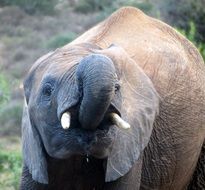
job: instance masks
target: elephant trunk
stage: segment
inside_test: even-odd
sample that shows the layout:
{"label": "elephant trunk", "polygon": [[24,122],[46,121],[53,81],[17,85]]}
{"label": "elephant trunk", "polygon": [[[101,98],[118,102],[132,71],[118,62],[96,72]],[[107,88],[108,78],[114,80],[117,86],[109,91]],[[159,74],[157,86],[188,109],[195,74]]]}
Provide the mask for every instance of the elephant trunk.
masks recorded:
{"label": "elephant trunk", "polygon": [[80,92],[82,92],[82,98],[79,111],[79,120],[82,127],[86,129],[95,129],[100,123],[103,119],[106,112],[109,106],[114,94],[115,78],[115,68],[113,63],[108,57],[98,54],[92,54],[82,59],[78,66],[76,73],[78,83]]}

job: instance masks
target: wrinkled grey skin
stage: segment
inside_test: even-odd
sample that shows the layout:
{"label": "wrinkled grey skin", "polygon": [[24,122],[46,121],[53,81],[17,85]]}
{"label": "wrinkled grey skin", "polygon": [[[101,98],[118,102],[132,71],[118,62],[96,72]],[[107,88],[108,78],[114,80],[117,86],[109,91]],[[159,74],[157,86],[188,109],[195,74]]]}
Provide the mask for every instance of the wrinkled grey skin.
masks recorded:
{"label": "wrinkled grey skin", "polygon": [[[25,99],[25,105],[22,123],[23,153],[23,169],[20,189],[48,190],[123,190],[154,189],[165,190],[169,189],[178,190],[186,189],[191,179],[198,161],[205,135],[205,110],[205,89],[204,82],[205,69],[201,58],[196,50],[189,42],[173,33],[173,47],[175,41],[185,44],[183,51],[185,52],[182,57],[179,51],[162,44],[162,50],[154,43],[150,48],[154,53],[148,55],[149,50],[133,43],[131,47],[135,45],[137,56],[131,56],[133,53],[128,46],[118,45],[104,45],[103,41],[94,44],[92,39],[87,43],[70,44],[51,53],[39,59],[31,69],[24,83]],[[132,127],[128,130],[120,129],[109,119],[109,114],[115,112]],[[71,114],[71,124],[69,129],[63,129],[60,121],[62,114],[68,110]],[[203,154],[198,163],[202,162]]]}
{"label": "wrinkled grey skin", "polygon": [[[70,55],[59,63],[56,63],[56,57],[73,49],[58,50],[44,59],[39,61],[34,65],[24,83],[26,102],[22,127],[23,139],[24,165],[21,189],[31,188],[30,181],[26,178],[29,176],[33,180],[47,185],[43,185],[50,189],[56,189],[55,183],[62,177],[61,173],[57,177],[57,170],[63,170],[60,166],[67,168],[67,173],[63,175],[67,181],[62,183],[67,189],[71,188],[81,189],[82,187],[75,187],[77,182],[82,180],[81,184],[85,189],[85,184],[92,180],[87,187],[87,189],[97,188],[98,189],[109,188],[113,189],[116,183],[104,183],[115,180],[124,175],[136,165],[137,170],[141,167],[140,150],[147,144],[147,140],[140,134],[142,130],[148,138],[151,134],[151,130],[154,119],[158,111],[159,97],[148,77],[147,77],[137,65],[134,75],[139,79],[135,82],[142,84],[138,87],[138,93],[133,100],[132,97],[123,98],[123,93],[127,91],[126,86],[130,79],[127,78],[125,84],[122,84],[121,78],[121,70],[117,69],[112,59],[96,46],[89,44],[76,45],[73,54],[78,53],[78,59],[68,64],[67,60],[70,60]],[[120,129],[113,123],[109,117],[109,113],[116,113],[131,124],[134,123],[138,126],[127,130]],[[71,112],[71,124],[70,128],[66,130],[62,128],[60,120],[61,116],[66,111]],[[136,113],[138,117],[134,117],[125,110],[129,108],[130,113],[133,108],[128,105],[130,101],[138,104],[142,112]],[[72,177],[76,175],[75,169],[70,169],[79,162],[80,172],[83,175],[72,182]],[[140,172],[136,171],[135,175],[140,181]],[[124,57],[133,63],[127,56],[123,50],[119,50],[126,55]],[[88,181],[85,177],[83,173],[90,176]],[[141,97],[145,97],[147,99],[140,102]],[[94,168],[84,172],[84,168]],[[107,50],[117,48],[112,46]],[[140,145],[139,149],[132,148]],[[34,187],[38,189],[35,181]],[[139,187],[139,183],[135,184]]]}

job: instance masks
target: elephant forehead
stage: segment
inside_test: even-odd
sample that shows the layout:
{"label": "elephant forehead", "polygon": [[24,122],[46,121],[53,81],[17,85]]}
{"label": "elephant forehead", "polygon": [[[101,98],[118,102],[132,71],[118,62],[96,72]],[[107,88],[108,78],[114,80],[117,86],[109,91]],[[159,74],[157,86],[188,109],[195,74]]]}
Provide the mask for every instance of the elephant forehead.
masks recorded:
{"label": "elephant forehead", "polygon": [[63,75],[67,72],[69,73],[70,70],[82,59],[82,55],[75,56],[68,52],[58,50],[47,56],[43,59],[41,58],[37,61],[31,69],[29,75],[35,74],[33,75],[37,76],[35,78],[35,83],[37,84],[42,81],[45,77],[49,76],[53,76],[55,78],[61,77]]}
{"label": "elephant forehead", "polygon": [[44,73],[56,75],[61,74],[69,70],[82,59],[81,56],[76,57],[70,56],[61,52],[58,53],[54,54],[54,55],[46,60],[47,61],[41,64],[44,64],[44,66],[43,68],[39,68],[38,70],[42,70],[38,72]]}
{"label": "elephant forehead", "polygon": [[62,76],[67,73],[68,74],[72,71],[74,70],[72,68],[76,65],[77,65],[81,58],[77,59],[77,57],[75,60],[71,60],[64,58],[60,59],[57,59],[55,60],[51,63],[49,65],[44,71],[45,75],[50,75],[54,77],[58,77],[57,78]]}

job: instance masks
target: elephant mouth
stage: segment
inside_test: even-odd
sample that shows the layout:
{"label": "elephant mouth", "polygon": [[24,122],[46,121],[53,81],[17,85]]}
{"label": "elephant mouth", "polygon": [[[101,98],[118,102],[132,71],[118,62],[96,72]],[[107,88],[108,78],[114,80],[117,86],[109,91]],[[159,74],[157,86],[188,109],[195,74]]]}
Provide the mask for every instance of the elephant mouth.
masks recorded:
{"label": "elephant mouth", "polygon": [[[78,155],[91,156],[102,159],[107,157],[111,151],[113,143],[116,138],[116,134],[118,133],[120,122],[117,123],[111,116],[113,113],[115,117],[117,115],[120,117],[119,111],[110,106],[105,114],[104,118],[96,128],[91,130],[82,128],[77,118],[78,118],[77,112],[70,109],[64,111],[61,115],[61,130],[60,132],[64,134],[64,138],[58,139],[58,144],[55,145],[59,148],[54,157],[63,158],[67,158],[72,155]],[[67,114],[64,116],[62,115]]]}
{"label": "elephant mouth", "polygon": [[114,140],[115,140],[118,128],[113,124],[109,121],[108,123],[106,119],[102,121],[102,123],[94,130],[89,130],[71,125],[71,127],[65,130],[63,128],[53,135],[51,143],[51,146],[56,147],[53,149],[55,150],[50,153],[48,152],[50,156],[55,158],[62,159],[67,159],[72,156],[78,155],[87,157],[90,156],[100,159],[102,159],[106,158],[110,154]]}
{"label": "elephant mouth", "polygon": [[[109,128],[108,126],[115,124],[118,127],[124,129],[129,129],[130,127],[129,123],[128,123],[121,118],[121,115],[118,109],[115,108],[115,106],[111,105],[108,109],[106,113],[105,114],[103,119],[95,129],[104,130],[110,129]],[[74,121],[72,116],[71,115],[74,115],[75,120],[77,120],[78,122],[77,126],[79,127],[77,128],[82,128],[82,126],[81,125],[77,118],[78,118],[77,114],[76,113],[72,114],[70,110],[64,110],[66,111],[62,112],[60,119],[62,128],[66,130],[67,129],[73,126],[76,126],[71,123],[71,120]],[[89,130],[89,128],[85,129],[88,130]],[[108,123],[109,125],[106,124]]]}
{"label": "elephant mouth", "polygon": [[78,132],[77,139],[79,148],[80,147],[81,151],[79,151],[79,154],[88,156],[92,156],[98,158],[104,158],[108,156],[110,152],[116,135],[117,129],[115,125],[111,125],[107,124],[103,125],[102,123],[97,129],[93,131],[89,131],[82,129],[81,128]]}

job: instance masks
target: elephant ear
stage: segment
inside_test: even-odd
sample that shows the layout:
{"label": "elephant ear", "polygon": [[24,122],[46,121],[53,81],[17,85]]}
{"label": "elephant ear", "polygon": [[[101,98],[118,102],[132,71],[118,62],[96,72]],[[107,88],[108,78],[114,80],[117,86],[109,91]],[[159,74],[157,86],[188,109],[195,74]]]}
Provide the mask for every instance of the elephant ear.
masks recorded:
{"label": "elephant ear", "polygon": [[23,159],[24,163],[28,168],[32,176],[32,179],[40,183],[47,184],[48,184],[47,164],[44,151],[43,150],[43,146],[39,135],[38,132],[34,126],[32,126],[29,114],[28,107],[26,101],[25,102],[22,120],[22,129],[23,155]]}
{"label": "elephant ear", "polygon": [[29,105],[28,107],[30,97],[32,97],[32,89],[33,83],[36,79],[35,74],[37,70],[37,68],[41,66],[41,63],[44,63],[44,60],[48,58],[52,53],[53,52],[51,52],[47,54],[38,59],[32,67],[28,75],[24,81],[24,89],[25,99],[23,112],[22,121],[22,147],[23,159],[24,165],[28,168],[29,172],[32,176],[32,179],[40,183],[47,184],[48,184],[47,162],[45,156],[44,147],[39,134],[36,128],[36,126],[32,125],[31,116],[30,118],[29,109]]}
{"label": "elephant ear", "polygon": [[131,126],[129,130],[118,129],[116,137],[110,154],[107,159],[106,178],[106,182],[115,180],[129,172],[133,165],[137,162],[148,143],[151,135],[155,118],[158,113],[159,107],[159,96],[154,87],[152,82],[149,78],[134,60],[130,58],[126,52],[121,48],[117,46],[112,45],[111,47],[103,51],[103,53],[112,59],[118,72],[118,76],[120,76],[120,82],[121,86],[120,90],[121,94],[121,107],[120,111],[122,119],[128,122]]}

